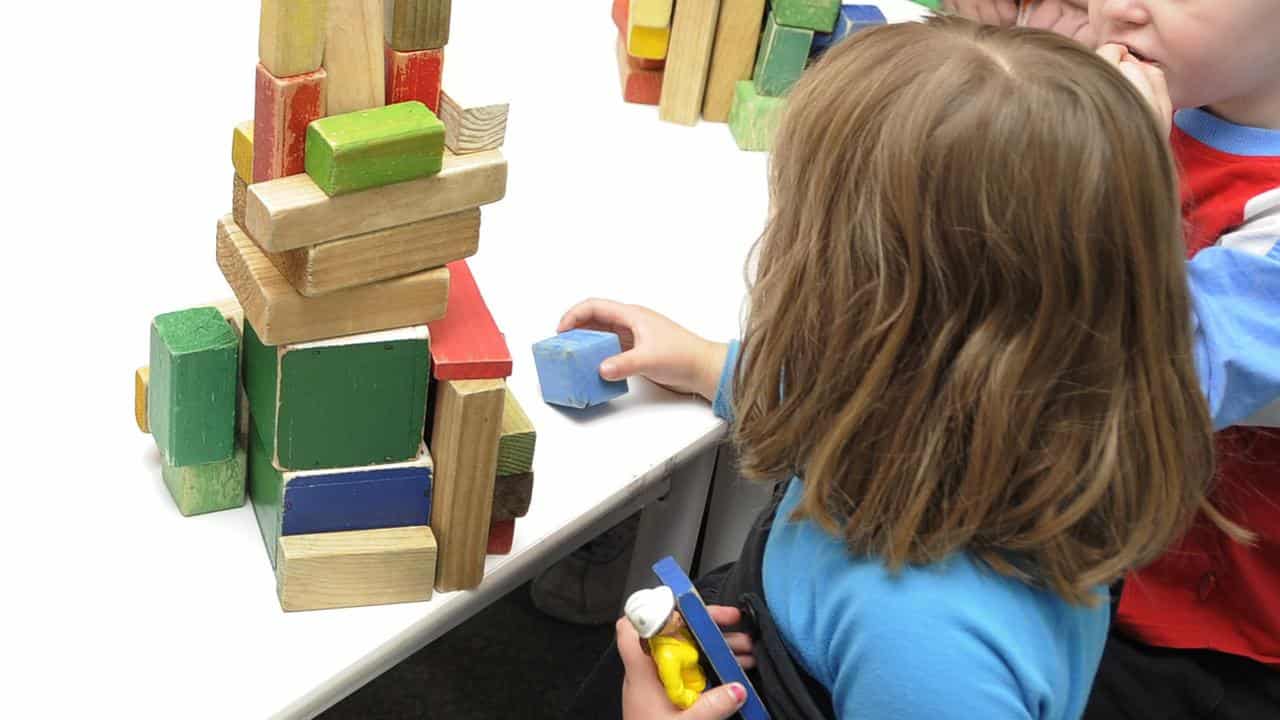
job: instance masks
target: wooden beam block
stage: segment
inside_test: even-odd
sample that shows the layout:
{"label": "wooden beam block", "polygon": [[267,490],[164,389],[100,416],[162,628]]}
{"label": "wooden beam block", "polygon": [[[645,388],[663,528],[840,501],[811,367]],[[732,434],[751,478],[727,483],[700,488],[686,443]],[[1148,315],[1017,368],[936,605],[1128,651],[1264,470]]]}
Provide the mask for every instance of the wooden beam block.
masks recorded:
{"label": "wooden beam block", "polygon": [[443,265],[476,254],[480,233],[480,209],[473,209],[281,253],[265,253],[269,259],[299,293],[312,297],[410,274]]}
{"label": "wooden beam block", "polygon": [[438,380],[454,380],[504,378],[510,376],[512,369],[511,356],[504,338],[485,303],[477,284],[465,260],[457,260],[447,265],[451,277],[447,315],[430,323],[432,339],[432,374]]}
{"label": "wooden beam block", "polygon": [[293,611],[424,601],[431,599],[437,549],[430,527],[410,527],[290,536],[282,540],[277,571],[277,588],[282,610]]}
{"label": "wooden beam block", "polygon": [[823,32],[832,32],[841,6],[841,0],[772,0],[772,12],[777,18],[778,23],[785,26]]}
{"label": "wooden beam block", "polygon": [[238,174],[233,174],[232,215],[237,225],[243,226],[245,219],[247,203],[248,185]]}
{"label": "wooden beam block", "polygon": [[624,101],[638,104],[657,105],[660,99],[663,79],[662,70],[643,69],[641,62],[627,53],[625,44],[620,36],[616,46],[616,50],[621,88]]}
{"label": "wooden beam block", "polygon": [[617,334],[592,330],[574,329],[534,344],[533,353],[543,399],[547,403],[579,409],[599,405],[628,392],[627,380],[606,381],[599,375],[599,365],[605,359],[621,353],[620,341]]}
{"label": "wooden beam block", "polygon": [[703,120],[726,123],[732,106],[736,83],[751,78],[764,18],[765,0],[721,0],[721,10],[719,15],[702,112]]}
{"label": "wooden beam block", "polygon": [[420,102],[410,101],[393,105],[328,117],[314,121],[307,129],[305,166],[307,173],[328,196],[335,196],[407,181],[436,174],[441,170],[444,147],[444,126],[432,111]]}
{"label": "wooden beam block", "polygon": [[253,169],[252,182],[260,182],[304,172],[305,130],[310,123],[326,114],[326,94],[327,78],[323,69],[310,73],[282,78],[274,76],[261,64],[257,66],[255,102]]}
{"label": "wooden beam block", "polygon": [[270,345],[262,341],[252,320],[246,326],[244,342],[244,381],[255,423],[278,468],[289,470],[351,467],[406,461],[418,455],[423,435],[428,373],[428,330],[422,325],[295,344]]}
{"label": "wooden beam block", "polygon": [[382,106],[385,101],[385,85],[382,0],[327,0],[328,5],[323,66],[328,75],[328,114],[335,115]]}
{"label": "wooden beam block", "polygon": [[720,0],[683,0],[676,5],[671,30],[671,37],[664,74],[658,117],[664,121],[688,125],[696,124],[702,106],[704,89],[711,58],[711,51],[716,29]]}
{"label": "wooden beam block", "polygon": [[439,113],[444,59],[444,49],[440,48],[403,52],[387,47],[385,60],[386,82],[386,100],[389,104],[415,100],[421,102],[434,112]]}
{"label": "wooden beam block", "polygon": [[147,403],[149,380],[149,367],[145,366],[138,369],[135,373],[135,417],[138,428],[144,433],[150,433],[147,415]]}
{"label": "wooden beam block", "polygon": [[431,525],[439,542],[440,558],[436,579],[436,589],[444,591],[474,588],[483,580],[484,560],[492,507],[498,441],[504,406],[505,383],[500,380],[439,381],[431,443],[436,469]]}
{"label": "wooden beam block", "polygon": [[249,186],[246,232],[266,251],[280,252],[371,232],[464,210],[500,200],[506,194],[507,164],[499,150],[460,157],[445,153],[442,171],[434,176],[337,197],[329,198],[306,174]]}
{"label": "wooden beam block", "polygon": [[253,182],[253,135],[254,121],[250,120],[239,124],[233,129],[232,158],[233,166],[237,175],[247,184]]}
{"label": "wooden beam block", "polygon": [[874,5],[842,5],[834,29],[830,32],[815,32],[812,46],[810,51],[811,55],[818,55],[850,36],[862,30],[886,24],[887,20],[880,8]]}
{"label": "wooden beam block", "polygon": [[148,424],[165,461],[172,466],[198,465],[230,459],[234,451],[239,345],[238,340],[220,313],[212,308],[204,307],[157,315],[151,325]]}
{"label": "wooden beam block", "polygon": [[268,259],[228,215],[218,224],[217,258],[220,268],[262,341],[272,345],[321,339],[427,323],[444,315],[448,296],[449,274],[447,269],[439,268],[373,284],[331,293],[309,299],[296,292]]}
{"label": "wooden beam block", "polygon": [[488,535],[486,553],[492,555],[505,555],[511,552],[513,544],[515,525],[514,519],[492,521]]}
{"label": "wooden beam block", "polygon": [[754,88],[758,94],[773,97],[784,97],[806,68],[814,35],[812,30],[784,26],[777,21],[776,14],[771,14],[766,22],[753,75]]}
{"label": "wooden beam block", "polygon": [[728,121],[733,138],[740,149],[748,151],[766,151],[770,150],[787,102],[784,98],[761,96],[756,92],[753,82],[749,80],[738,81],[736,86],[734,100]]}
{"label": "wooden beam block", "polygon": [[216,462],[178,467],[162,461],[162,477],[180,513],[184,516],[189,516],[237,508],[244,504],[246,481],[246,449],[238,442],[230,459]]}
{"label": "wooden beam block", "polygon": [[454,154],[470,154],[499,148],[504,144],[509,108],[508,102],[468,103],[458,99],[446,90],[441,91],[441,118],[446,127],[445,143]]}
{"label": "wooden beam block", "polygon": [[451,0],[386,0],[384,24],[387,44],[396,50],[406,52],[444,47],[449,39]]}
{"label": "wooden beam block", "polygon": [[495,480],[493,506],[490,518],[495,521],[524,517],[528,512],[530,506],[534,480],[534,474],[529,472],[513,475],[499,475]]}
{"label": "wooden beam block", "polygon": [[259,60],[274,76],[283,77],[313,72],[321,67],[325,46],[326,18],[326,0],[262,0],[259,30]]}
{"label": "wooden beam block", "polygon": [[499,476],[516,475],[531,472],[536,440],[535,428],[515,397],[508,388],[506,397],[499,443],[497,472]]}

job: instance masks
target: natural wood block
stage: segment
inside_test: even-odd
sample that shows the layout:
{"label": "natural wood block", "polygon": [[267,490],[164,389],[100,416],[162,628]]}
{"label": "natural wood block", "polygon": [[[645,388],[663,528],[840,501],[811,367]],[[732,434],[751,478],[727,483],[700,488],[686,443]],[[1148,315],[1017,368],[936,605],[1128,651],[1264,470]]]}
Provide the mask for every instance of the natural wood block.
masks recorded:
{"label": "natural wood block", "polygon": [[237,175],[247,184],[253,182],[253,135],[254,121],[250,120],[239,124],[233,129],[232,156],[233,166]]}
{"label": "natural wood block", "polygon": [[421,102],[434,112],[438,113],[440,100],[444,60],[444,49],[440,48],[403,52],[387,47],[385,61],[386,83],[386,100],[389,104],[415,100]]}
{"label": "natural wood block", "polygon": [[176,467],[222,461],[232,458],[234,449],[239,347],[238,339],[220,313],[213,308],[202,307],[157,315],[151,325],[148,395],[148,425],[166,463]]}
{"label": "natural wood block", "polygon": [[135,417],[138,428],[144,433],[150,433],[147,415],[147,400],[149,380],[149,367],[145,366],[138,369],[135,373]]}
{"label": "natural wood block", "polygon": [[674,0],[629,0],[629,15],[631,23],[647,27],[670,27]]}
{"label": "natural wood block", "polygon": [[284,77],[312,72],[320,68],[325,48],[326,0],[262,0],[259,30],[259,61],[275,76]]}
{"label": "natural wood block", "polygon": [[443,265],[476,254],[480,233],[480,209],[473,209],[299,249],[266,255],[297,291],[305,296],[311,297],[402,276]]}
{"label": "natural wood block", "polygon": [[527,514],[530,506],[534,480],[532,471],[513,475],[500,475],[495,479],[493,507],[490,518],[495,521],[523,517]]}
{"label": "natural wood block", "polygon": [[641,67],[639,61],[628,54],[624,42],[620,36],[616,49],[621,88],[624,101],[638,104],[657,105],[660,99],[663,77],[662,70],[648,70]]}
{"label": "natural wood block", "polygon": [[437,49],[446,45],[449,39],[451,0],[385,0],[385,12],[384,25],[387,44],[396,50],[407,52],[428,49]]}
{"label": "natural wood block", "polygon": [[260,182],[304,172],[305,130],[310,123],[326,114],[327,77],[323,69],[310,73],[282,78],[274,76],[262,65],[258,64],[256,78],[253,165],[252,182]]}
{"label": "natural wood block", "polygon": [[241,179],[239,175],[235,173],[233,180],[232,215],[237,225],[243,226],[245,220],[248,190],[248,183]]}
{"label": "natural wood block", "polygon": [[328,114],[337,115],[382,106],[385,100],[385,86],[382,0],[328,0],[325,44],[323,66],[328,75]]}
{"label": "natural wood block", "polygon": [[483,104],[465,104],[443,89],[441,95],[441,118],[446,128],[445,143],[454,154],[467,154],[500,148],[504,143],[509,109],[508,103],[502,102]]}
{"label": "natural wood block", "polygon": [[429,526],[411,527],[287,536],[281,541],[277,571],[277,588],[282,610],[293,611],[424,601],[430,599],[437,557],[436,544]]}
{"label": "natural wood block", "polygon": [[273,345],[321,339],[428,323],[444,315],[448,296],[449,274],[447,268],[438,268],[394,279],[309,298],[299,294],[229,215],[218,223],[217,257],[219,266],[263,343]]}
{"label": "natural wood block", "polygon": [[231,458],[223,461],[178,467],[162,461],[162,477],[180,513],[184,516],[190,516],[240,507],[244,504],[246,481],[246,450],[242,444],[237,444]]}
{"label": "natural wood block", "polygon": [[536,431],[530,420],[513,394],[507,389],[498,453],[497,472],[499,476],[524,474],[531,472],[536,440]]}
{"label": "natural wood block", "polygon": [[[704,89],[711,58],[711,51],[716,29],[720,0],[683,0],[676,5],[672,22],[670,43],[666,63],[659,107],[659,118],[664,121],[688,125],[696,124],[702,105]],[[637,54],[632,47],[631,54]]]}
{"label": "natural wood block", "polygon": [[499,150],[463,156],[445,154],[441,172],[434,176],[330,198],[306,174],[250,186],[245,230],[266,251],[280,252],[371,232],[460,211],[500,200],[506,192],[507,163]]}
{"label": "natural wood block", "polygon": [[758,94],[773,97],[784,97],[802,73],[807,65],[814,34],[812,30],[785,26],[779,23],[775,13],[767,18],[753,74],[755,89]]}
{"label": "natural wood block", "polygon": [[445,591],[474,588],[483,580],[484,559],[492,507],[498,440],[504,408],[505,383],[501,380],[439,381],[431,443],[436,469],[431,525],[439,542],[440,560],[437,570],[436,588]]}
{"label": "natural wood block", "polygon": [[512,359],[504,337],[489,311],[473,275],[465,260],[458,260],[448,264],[450,279],[448,311],[444,317],[430,323],[432,339],[432,374],[438,380],[454,380],[504,378],[510,376],[512,369]]}
{"label": "natural wood block", "polygon": [[740,149],[750,151],[767,151],[771,149],[774,137],[781,121],[786,102],[784,98],[761,96],[756,92],[753,82],[749,80],[742,80],[736,84],[734,101],[728,121],[733,138]]}
{"label": "natural wood block", "polygon": [[777,18],[778,23],[785,26],[823,32],[832,32],[841,6],[841,0],[772,0],[772,12]]}
{"label": "natural wood block", "polygon": [[703,120],[726,123],[732,106],[736,83],[751,78],[764,18],[765,0],[721,0],[721,8],[718,20],[702,110]]}
{"label": "natural wood block", "polygon": [[494,520],[490,527],[486,550],[488,555],[505,555],[511,552],[513,546],[515,519]]}
{"label": "natural wood block", "polygon": [[308,127],[305,164],[307,173],[327,195],[334,196],[406,181],[435,174],[441,170],[444,145],[444,127],[435,114],[422,103],[410,101],[393,105],[328,117],[315,121]]}

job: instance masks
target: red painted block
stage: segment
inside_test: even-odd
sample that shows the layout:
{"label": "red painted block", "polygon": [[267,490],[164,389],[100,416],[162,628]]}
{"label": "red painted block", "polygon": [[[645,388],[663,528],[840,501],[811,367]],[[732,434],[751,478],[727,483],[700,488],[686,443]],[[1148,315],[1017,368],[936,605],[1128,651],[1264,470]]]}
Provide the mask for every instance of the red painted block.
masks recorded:
{"label": "red painted block", "polygon": [[[621,37],[624,49],[629,15],[629,0],[614,0],[612,11],[613,20]],[[665,59],[654,59],[636,58],[628,55],[632,61],[632,66],[641,70],[663,70],[665,66]]]}
{"label": "red painted block", "polygon": [[327,76],[322,68],[310,73],[280,78],[274,76],[260,63],[257,68],[255,103],[253,182],[259,182],[305,172],[304,155],[307,127],[312,121],[324,117],[326,109],[325,81]]}
{"label": "red painted block", "polygon": [[448,264],[450,284],[446,317],[429,324],[433,377],[438,380],[493,379],[509,377],[512,371],[512,360],[504,338],[485,303],[474,278],[465,260],[458,260]]}
{"label": "red painted block", "polygon": [[623,98],[627,102],[651,105],[659,105],[664,72],[660,70],[651,70],[643,69],[640,64],[644,62],[627,54],[624,40],[620,36],[617,43],[617,56],[619,75]]}
{"label": "red painted block", "polygon": [[391,104],[414,100],[420,101],[434,112],[439,113],[441,82],[444,59],[444,48],[439,48],[405,52],[400,52],[388,46],[385,52],[386,103]]}
{"label": "red painted block", "polygon": [[515,520],[496,521],[491,523],[487,546],[487,554],[504,555],[511,553],[513,543]]}

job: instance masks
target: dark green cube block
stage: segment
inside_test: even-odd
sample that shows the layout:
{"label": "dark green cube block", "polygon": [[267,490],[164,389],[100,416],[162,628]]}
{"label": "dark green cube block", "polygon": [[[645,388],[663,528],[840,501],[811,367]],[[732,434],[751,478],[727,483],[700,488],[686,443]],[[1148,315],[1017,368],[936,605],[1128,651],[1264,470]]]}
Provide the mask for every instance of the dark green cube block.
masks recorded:
{"label": "dark green cube block", "polygon": [[777,17],[777,22],[782,25],[822,32],[831,32],[834,28],[841,5],[841,0],[772,0],[772,14]]}
{"label": "dark green cube block", "polygon": [[776,12],[768,16],[758,52],[753,78],[754,86],[759,96],[780,97],[785,95],[803,72],[807,64],[814,36],[813,30],[785,26],[776,19]]}
{"label": "dark green cube block", "polygon": [[150,346],[150,382],[148,392],[148,418],[151,431],[167,465],[174,467],[205,464],[230,460],[234,454],[235,442],[239,341],[235,333],[219,311],[211,306],[158,315],[152,322]]}

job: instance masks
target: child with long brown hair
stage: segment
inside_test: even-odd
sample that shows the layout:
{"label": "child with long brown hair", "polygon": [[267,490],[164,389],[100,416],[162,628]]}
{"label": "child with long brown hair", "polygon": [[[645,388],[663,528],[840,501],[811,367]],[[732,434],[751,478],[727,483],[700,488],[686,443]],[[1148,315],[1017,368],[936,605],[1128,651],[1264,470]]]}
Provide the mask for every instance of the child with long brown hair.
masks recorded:
{"label": "child with long brown hair", "polygon": [[[1146,102],[1120,72],[1085,48],[1047,32],[986,28],[952,18],[867,30],[827,53],[793,88],[771,162],[771,217],[759,242],[742,344],[714,344],[643,308],[594,299],[569,310],[561,324],[619,331],[628,348],[599,368],[607,380],[638,374],[679,391],[702,394],[731,419],[745,477],[788,483],[767,538],[762,569],[766,604],[792,656],[830,695],[836,716],[852,718],[1078,718],[1083,710],[1108,630],[1107,584],[1157,556],[1182,531],[1203,500],[1212,470],[1211,422],[1193,365],[1175,169],[1162,130]],[[665,698],[627,698],[623,707],[635,717],[666,717]]]}

